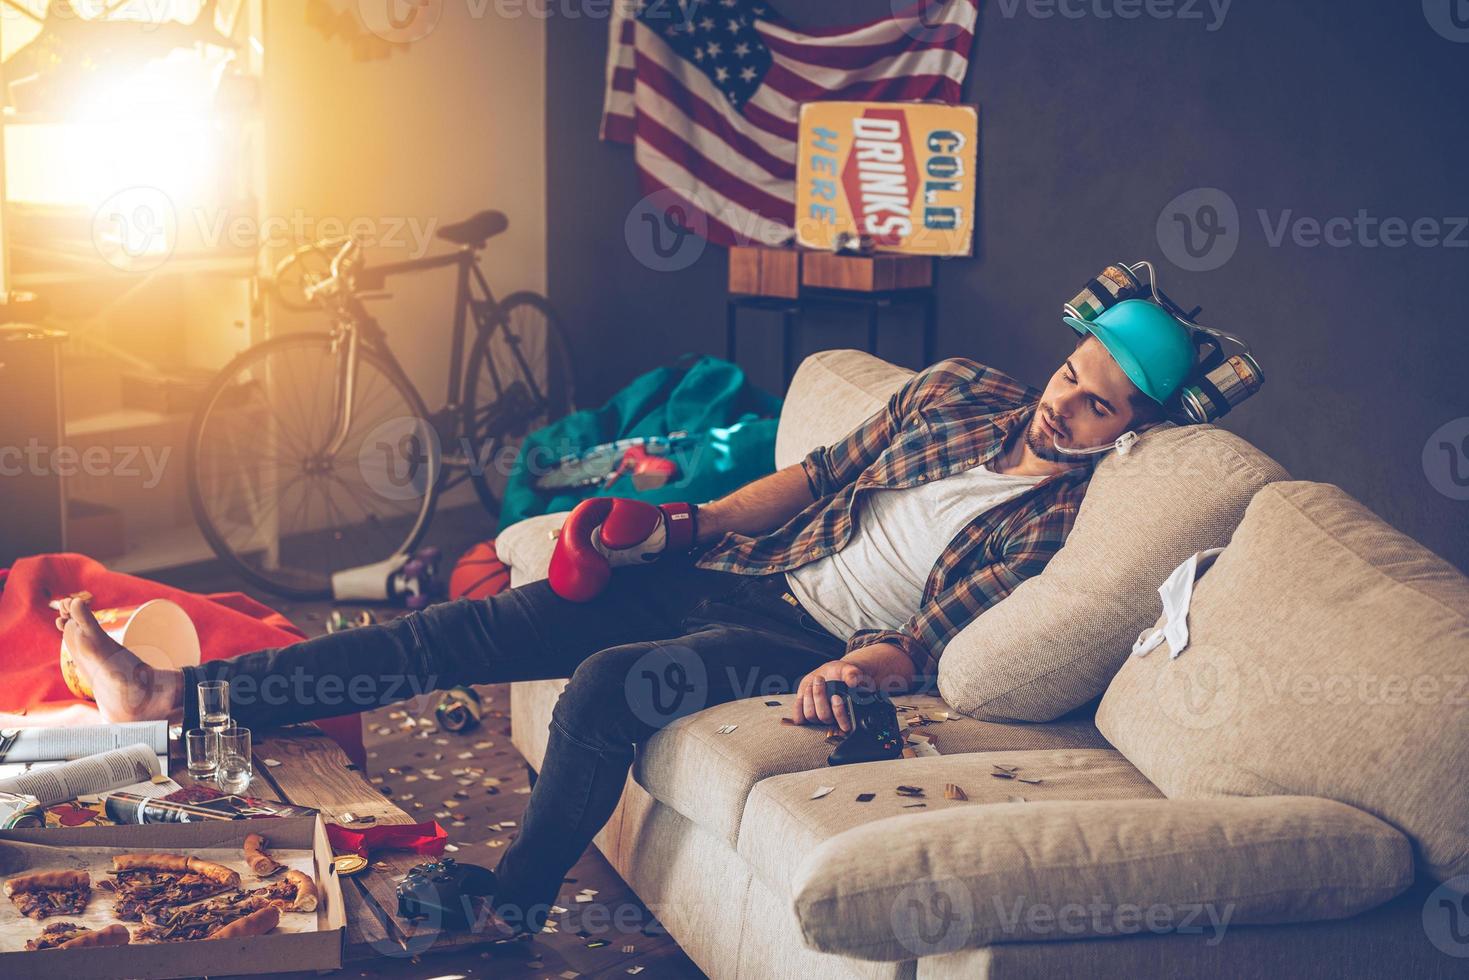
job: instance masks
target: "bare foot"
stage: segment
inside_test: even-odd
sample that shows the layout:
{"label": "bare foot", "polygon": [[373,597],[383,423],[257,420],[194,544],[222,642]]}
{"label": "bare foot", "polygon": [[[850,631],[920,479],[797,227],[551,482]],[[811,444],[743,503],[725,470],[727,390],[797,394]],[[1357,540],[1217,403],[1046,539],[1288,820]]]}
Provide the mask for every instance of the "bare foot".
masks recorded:
{"label": "bare foot", "polygon": [[154,668],[108,636],[97,622],[86,599],[70,598],[61,601],[60,616],[55,621],[79,671],[87,678],[100,711],[106,720],[114,722],[165,719],[175,721],[182,717],[182,672]]}

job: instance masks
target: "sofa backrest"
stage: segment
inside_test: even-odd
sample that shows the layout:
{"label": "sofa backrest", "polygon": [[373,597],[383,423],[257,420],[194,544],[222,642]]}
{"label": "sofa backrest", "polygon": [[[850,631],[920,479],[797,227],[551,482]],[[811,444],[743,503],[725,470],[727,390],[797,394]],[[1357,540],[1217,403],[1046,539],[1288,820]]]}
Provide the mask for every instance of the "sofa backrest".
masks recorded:
{"label": "sofa backrest", "polygon": [[777,432],[774,463],[781,468],[798,462],[818,446],[828,446],[842,439],[887,403],[889,398],[915,373],[861,351],[844,349],[818,352],[804,359],[793,378],[786,396]]}
{"label": "sofa backrest", "polygon": [[1128,455],[1109,454],[1098,464],[1068,540],[1040,575],[1023,582],[1005,599],[987,610],[952,640],[940,659],[939,688],[956,710],[988,720],[1049,721],[1098,698],[1122,665],[1139,633],[1155,621],[1162,607],[1157,588],[1190,554],[1227,543],[1255,493],[1269,482],[1289,478],[1281,465],[1237,436],[1213,426],[1176,427],[1170,424],[1146,432]]}
{"label": "sofa backrest", "polygon": [[1464,767],[1469,754],[1469,578],[1387,524],[1336,486],[1303,482],[1275,483],[1258,493],[1228,548],[1195,585],[1189,616],[1190,644],[1173,660],[1166,644],[1144,657],[1131,657],[1107,690],[1095,720],[1110,742],[1170,797],[1290,794],[1331,798],[1363,809],[1394,825],[1414,841],[1424,866],[1440,880],[1469,873],[1469,787]]}

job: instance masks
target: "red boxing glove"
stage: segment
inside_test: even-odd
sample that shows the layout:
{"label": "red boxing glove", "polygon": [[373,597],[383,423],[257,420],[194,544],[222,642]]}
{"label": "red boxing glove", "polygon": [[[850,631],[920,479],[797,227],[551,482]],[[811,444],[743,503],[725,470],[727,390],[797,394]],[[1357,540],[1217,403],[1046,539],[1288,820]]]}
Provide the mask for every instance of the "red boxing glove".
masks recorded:
{"label": "red boxing glove", "polygon": [[652,563],[670,549],[677,552],[691,550],[695,541],[695,506],[687,503],[674,503],[657,506],[633,499],[598,497],[584,501],[571,511],[562,528],[548,568],[548,581],[555,594],[571,601],[584,602],[593,599],[607,587],[613,568],[626,565]]}

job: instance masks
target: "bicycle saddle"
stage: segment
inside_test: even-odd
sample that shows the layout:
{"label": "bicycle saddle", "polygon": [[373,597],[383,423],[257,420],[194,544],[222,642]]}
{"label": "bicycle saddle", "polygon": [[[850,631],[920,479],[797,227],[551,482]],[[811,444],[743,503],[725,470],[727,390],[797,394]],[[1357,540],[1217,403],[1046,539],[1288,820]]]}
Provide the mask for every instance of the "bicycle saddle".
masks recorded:
{"label": "bicycle saddle", "polygon": [[501,211],[485,210],[464,221],[441,227],[436,234],[438,238],[455,244],[477,248],[483,247],[487,240],[505,231],[508,226],[508,219]]}

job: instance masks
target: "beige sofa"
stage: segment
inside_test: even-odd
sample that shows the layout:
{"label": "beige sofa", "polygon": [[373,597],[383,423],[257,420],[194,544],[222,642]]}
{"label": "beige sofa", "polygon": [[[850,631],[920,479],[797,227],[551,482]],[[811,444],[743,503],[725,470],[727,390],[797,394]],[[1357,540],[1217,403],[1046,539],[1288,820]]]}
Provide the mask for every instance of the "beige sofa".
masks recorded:
{"label": "beige sofa", "polygon": [[[1049,567],[961,633],[944,653],[937,696],[898,696],[906,719],[921,713],[941,755],[829,769],[824,731],[783,726],[764,696],[714,707],[678,721],[641,746],[620,807],[595,843],[700,967],[713,977],[887,977],[1466,976],[1469,914],[1469,805],[1462,766],[1469,749],[1465,675],[1469,670],[1469,581],[1331,486],[1292,482],[1274,462],[1221,429],[1197,427],[1150,432],[1128,458],[1110,457],[1099,468],[1071,539]],[[909,373],[856,351],[828,351],[806,360],[791,386],[778,435],[777,463],[784,466],[845,433],[883,404]],[[1159,617],[1158,583],[1189,553],[1231,544],[1195,587],[1188,647],[1129,656],[1133,640]],[[534,768],[542,764],[549,716],[564,681],[512,686],[513,741]],[[506,528],[497,545],[517,585],[543,576],[559,514]],[[897,785],[922,786],[922,801],[896,795]],[[968,799],[946,799],[945,785],[959,785]]]}

